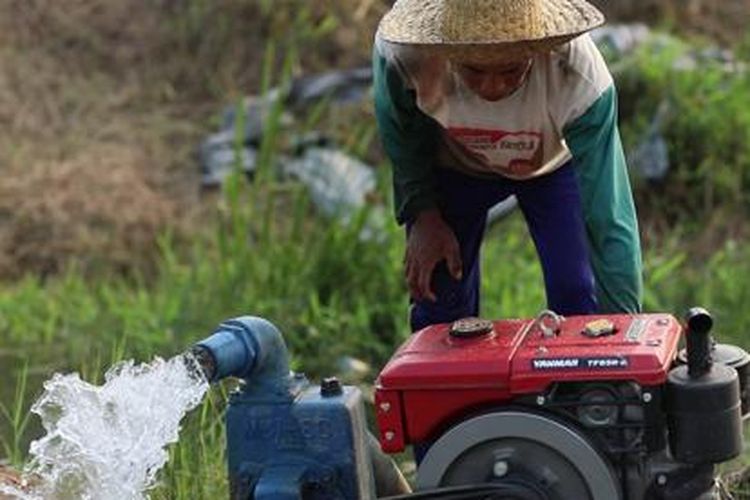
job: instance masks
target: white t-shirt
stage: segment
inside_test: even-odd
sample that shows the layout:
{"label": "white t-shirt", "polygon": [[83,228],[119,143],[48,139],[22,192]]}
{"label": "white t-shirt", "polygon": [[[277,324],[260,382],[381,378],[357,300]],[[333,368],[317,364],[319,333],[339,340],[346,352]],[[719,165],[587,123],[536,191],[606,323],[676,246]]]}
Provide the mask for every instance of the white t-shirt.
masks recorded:
{"label": "white t-shirt", "polygon": [[571,158],[563,137],[563,128],[582,115],[613,83],[611,75],[599,51],[588,35],[583,35],[549,53],[535,56],[525,83],[511,95],[496,102],[486,101],[472,92],[452,68],[450,61],[433,57],[427,58],[405,47],[378,42],[378,51],[391,63],[395,64],[408,87],[416,90],[418,107],[443,126],[443,146],[438,155],[438,162],[441,166],[482,174],[497,174],[516,179],[527,179],[551,172]]}

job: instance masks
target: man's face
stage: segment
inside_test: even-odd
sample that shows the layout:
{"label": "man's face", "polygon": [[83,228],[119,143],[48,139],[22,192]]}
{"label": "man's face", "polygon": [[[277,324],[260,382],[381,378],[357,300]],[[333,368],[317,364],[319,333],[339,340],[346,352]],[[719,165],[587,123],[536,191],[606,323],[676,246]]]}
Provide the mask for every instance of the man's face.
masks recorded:
{"label": "man's face", "polygon": [[469,89],[483,99],[489,101],[497,101],[511,94],[522,85],[532,64],[532,58],[524,59],[492,64],[457,64],[457,72]]}

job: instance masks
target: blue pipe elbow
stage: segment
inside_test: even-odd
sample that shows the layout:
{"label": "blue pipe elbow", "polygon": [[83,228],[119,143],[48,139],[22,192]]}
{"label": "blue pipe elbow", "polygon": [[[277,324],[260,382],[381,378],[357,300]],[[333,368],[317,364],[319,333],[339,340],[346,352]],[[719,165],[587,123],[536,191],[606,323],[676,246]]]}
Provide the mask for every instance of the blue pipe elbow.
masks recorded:
{"label": "blue pipe elbow", "polygon": [[197,343],[193,351],[207,351],[210,355],[210,363],[200,361],[210,382],[216,382],[230,376],[241,378],[249,382],[266,383],[270,381],[286,380],[289,376],[289,365],[288,352],[281,333],[274,325],[265,319],[249,316],[244,316],[223,322],[211,336]]}

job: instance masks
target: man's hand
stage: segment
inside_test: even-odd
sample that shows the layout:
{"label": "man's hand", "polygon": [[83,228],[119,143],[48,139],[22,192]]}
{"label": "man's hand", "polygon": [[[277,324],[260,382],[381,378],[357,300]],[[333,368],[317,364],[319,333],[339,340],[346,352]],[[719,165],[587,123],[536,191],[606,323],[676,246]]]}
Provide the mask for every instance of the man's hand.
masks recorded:
{"label": "man's hand", "polygon": [[431,279],[436,265],[444,260],[451,275],[457,280],[462,279],[462,264],[459,245],[453,232],[443,219],[438,209],[432,209],[422,212],[418,215],[409,233],[405,257],[405,273],[410,295],[416,300],[425,300],[436,301],[436,296],[431,287]]}

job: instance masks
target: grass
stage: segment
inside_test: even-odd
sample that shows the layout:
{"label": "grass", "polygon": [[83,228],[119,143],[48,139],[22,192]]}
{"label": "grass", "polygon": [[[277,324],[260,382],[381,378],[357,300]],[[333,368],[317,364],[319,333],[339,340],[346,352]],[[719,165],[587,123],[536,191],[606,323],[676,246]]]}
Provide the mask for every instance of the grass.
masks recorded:
{"label": "grass", "polygon": [[[643,45],[633,54],[615,63],[622,106],[623,135],[632,144],[644,139],[644,135],[658,113],[662,114],[660,132],[668,144],[670,167],[669,180],[651,186],[641,185],[639,203],[653,217],[660,217],[671,222],[703,229],[709,222],[711,226],[742,225],[740,220],[750,207],[750,200],[747,195],[750,184],[750,146],[746,140],[750,124],[750,111],[747,105],[750,94],[750,75],[745,66],[748,59],[747,48],[739,47],[734,55],[738,62],[734,67],[717,60],[716,49],[706,42],[695,44],[662,35]],[[697,67],[690,70],[691,60]]]}
{"label": "grass", "polygon": [[6,439],[4,436],[0,435],[0,443],[5,455],[10,463],[16,466],[23,464],[26,451],[22,446],[23,440],[30,421],[31,415],[28,404],[27,383],[27,377],[28,369],[25,365],[19,372],[15,381],[15,392],[13,400],[10,406],[7,406],[0,401],[0,418],[3,418],[10,427],[10,437]]}
{"label": "grass", "polygon": [[[402,238],[400,229],[389,226],[378,245],[360,240],[363,216],[347,225],[307,216],[311,208],[305,195],[289,186],[275,185],[237,187],[242,192],[235,213],[227,214],[214,236],[196,243],[188,259],[180,258],[165,239],[160,277],[147,286],[124,282],[87,283],[74,273],[43,285],[30,279],[0,293],[0,305],[7,342],[27,352],[32,362],[52,362],[59,369],[77,368],[93,378],[115,360],[132,357],[144,360],[154,355],[170,356],[206,335],[224,318],[249,313],[269,318],[281,328],[293,354],[295,368],[316,378],[336,372],[335,360],[346,353],[366,360],[376,368],[382,365],[397,344],[407,335],[405,290],[400,277]],[[750,318],[742,306],[750,291],[749,285],[735,276],[744,274],[750,261],[747,249],[729,243],[704,267],[694,267],[672,247],[647,251],[648,309],[680,312],[689,305],[702,304],[716,313],[720,340],[747,343],[742,337]],[[218,387],[188,419],[159,485],[153,492],[153,498],[212,498],[226,496],[222,414],[227,394]],[[533,316],[543,305],[540,272],[521,220],[516,216],[495,226],[485,247],[484,310],[488,317]],[[19,464],[23,455],[19,444],[27,441],[27,397],[40,389],[27,390],[22,370],[14,399],[2,413],[12,424],[7,431],[6,455]],[[279,204],[290,208],[279,213]]]}

